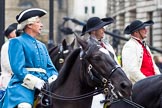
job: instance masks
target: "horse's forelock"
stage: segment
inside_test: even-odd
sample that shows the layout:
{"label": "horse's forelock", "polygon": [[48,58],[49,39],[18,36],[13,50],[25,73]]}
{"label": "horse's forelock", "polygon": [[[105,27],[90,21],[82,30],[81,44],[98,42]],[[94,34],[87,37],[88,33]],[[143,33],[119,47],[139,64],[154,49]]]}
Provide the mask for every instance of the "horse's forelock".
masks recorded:
{"label": "horse's forelock", "polygon": [[93,53],[99,49],[99,47],[95,44],[91,45],[93,44],[90,44],[85,52],[86,56],[87,57],[88,57]]}
{"label": "horse's forelock", "polygon": [[50,48],[48,52],[49,52],[49,56],[50,55],[56,52],[58,50],[55,50],[59,47],[57,46],[53,46],[55,47]]}

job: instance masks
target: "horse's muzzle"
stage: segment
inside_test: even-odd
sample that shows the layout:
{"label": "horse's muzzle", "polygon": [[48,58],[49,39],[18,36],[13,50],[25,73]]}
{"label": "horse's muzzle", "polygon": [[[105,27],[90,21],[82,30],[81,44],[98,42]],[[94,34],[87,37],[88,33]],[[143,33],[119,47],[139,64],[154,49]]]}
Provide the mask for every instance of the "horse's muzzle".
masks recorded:
{"label": "horse's muzzle", "polygon": [[[130,81],[128,82],[128,81],[123,81],[119,83],[120,84],[119,86],[120,86],[120,89],[119,90],[120,93],[118,93],[120,97],[120,95],[122,95],[123,97],[130,97],[132,95],[132,83]],[[120,94],[121,93],[121,94]]]}

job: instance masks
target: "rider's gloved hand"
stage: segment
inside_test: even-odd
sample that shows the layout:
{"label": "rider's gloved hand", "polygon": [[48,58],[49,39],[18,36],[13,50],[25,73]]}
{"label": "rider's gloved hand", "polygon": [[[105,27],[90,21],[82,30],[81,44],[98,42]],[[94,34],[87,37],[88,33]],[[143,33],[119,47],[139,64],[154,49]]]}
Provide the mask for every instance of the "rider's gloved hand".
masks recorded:
{"label": "rider's gloved hand", "polygon": [[44,87],[45,83],[45,81],[40,79],[41,80],[37,81],[36,85],[35,83],[35,89],[36,87],[39,91],[40,90]]}

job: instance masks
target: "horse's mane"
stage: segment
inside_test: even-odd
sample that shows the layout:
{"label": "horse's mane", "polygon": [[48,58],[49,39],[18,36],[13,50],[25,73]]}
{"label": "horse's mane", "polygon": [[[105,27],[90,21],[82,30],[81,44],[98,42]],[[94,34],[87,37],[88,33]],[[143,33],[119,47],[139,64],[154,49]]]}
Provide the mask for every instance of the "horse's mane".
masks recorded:
{"label": "horse's mane", "polygon": [[161,82],[162,84],[162,74],[158,74],[160,75],[156,75],[145,78],[139,81],[134,84],[133,88],[137,86],[139,87],[142,86],[147,86],[153,83],[157,83],[155,81]]}
{"label": "horse's mane", "polygon": [[49,52],[49,56],[57,47],[58,49],[58,46],[53,46],[55,47],[50,48],[48,52]]}
{"label": "horse's mane", "polygon": [[74,50],[68,55],[68,56],[65,61],[63,66],[59,72],[58,79],[57,77],[56,81],[52,82],[51,85],[51,89],[54,90],[54,89],[59,87],[61,85],[66,81],[66,79],[70,73],[68,73],[72,71],[70,71],[79,54],[80,54],[80,50],[82,49],[78,48]]}

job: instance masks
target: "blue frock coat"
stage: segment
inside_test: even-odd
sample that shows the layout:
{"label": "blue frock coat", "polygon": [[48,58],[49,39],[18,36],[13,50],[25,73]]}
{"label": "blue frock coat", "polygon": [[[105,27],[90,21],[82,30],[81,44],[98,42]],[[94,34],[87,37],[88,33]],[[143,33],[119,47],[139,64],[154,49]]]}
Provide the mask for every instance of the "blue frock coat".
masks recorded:
{"label": "blue frock coat", "polygon": [[[11,68],[14,74],[11,79],[7,88],[6,93],[2,107],[3,108],[13,108],[19,104],[19,103],[26,102],[31,104],[32,105],[33,105],[34,99],[34,94],[35,90],[32,90],[25,87],[20,84],[22,84],[24,79],[27,74],[31,74],[46,81],[48,81],[48,78],[53,75],[58,75],[58,73],[56,69],[52,63],[45,45],[41,42],[32,37],[25,33],[24,33],[20,36],[10,40],[8,53],[11,66]],[[46,74],[38,72],[27,71],[26,68],[42,68],[46,70]]]}

